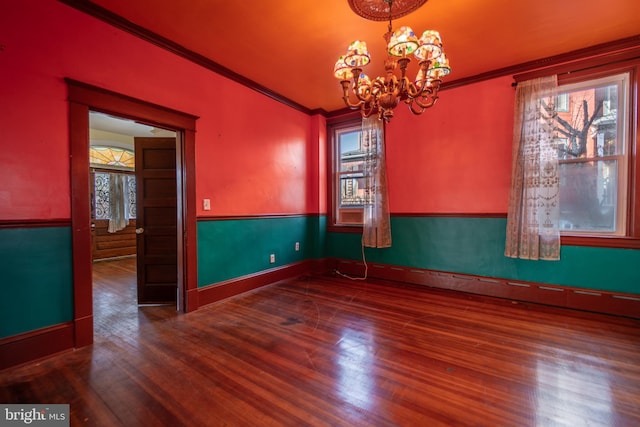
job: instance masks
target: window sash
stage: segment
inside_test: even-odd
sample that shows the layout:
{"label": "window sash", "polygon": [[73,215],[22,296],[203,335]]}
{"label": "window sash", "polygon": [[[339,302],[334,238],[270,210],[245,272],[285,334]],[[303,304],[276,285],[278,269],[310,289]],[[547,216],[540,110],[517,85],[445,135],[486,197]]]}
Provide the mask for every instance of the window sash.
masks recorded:
{"label": "window sash", "polygon": [[[619,236],[623,235],[625,230],[624,223],[626,219],[626,209],[621,209],[620,199],[625,196],[621,192],[622,185],[618,185],[620,165],[624,160],[624,156],[608,156],[595,159],[581,159],[559,162],[559,168],[561,180],[560,187],[560,231],[565,234],[580,235],[586,235],[601,234]],[[577,190],[580,186],[590,187],[595,181],[596,187],[596,194]],[[598,203],[588,203],[589,199],[595,197]],[[610,192],[612,183],[615,191]],[[572,175],[574,180],[568,180]],[[576,177],[582,178],[580,181]]]}

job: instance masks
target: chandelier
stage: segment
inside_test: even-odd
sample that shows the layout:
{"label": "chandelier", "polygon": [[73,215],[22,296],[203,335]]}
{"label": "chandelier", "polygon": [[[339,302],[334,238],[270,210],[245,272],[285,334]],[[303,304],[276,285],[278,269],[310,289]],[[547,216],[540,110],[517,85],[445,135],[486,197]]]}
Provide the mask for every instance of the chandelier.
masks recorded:
{"label": "chandelier", "polygon": [[[389,122],[394,114],[394,109],[401,101],[407,104],[412,113],[418,115],[434,105],[437,100],[442,78],[451,72],[438,31],[426,30],[419,39],[410,27],[403,26],[394,31],[392,25],[393,19],[407,14],[424,4],[428,0],[349,0],[350,7],[359,15],[370,20],[382,20],[388,18],[388,31],[384,36],[387,46],[388,57],[384,64],[385,76],[379,76],[372,80],[361,69],[370,62],[370,56],[364,41],[355,41],[349,46],[345,55],[340,56],[334,67],[334,76],[339,79],[343,92],[343,99],[348,108],[360,110],[362,117],[368,117],[376,113],[379,119]],[[418,70],[413,80],[406,76],[411,54],[418,60]]]}

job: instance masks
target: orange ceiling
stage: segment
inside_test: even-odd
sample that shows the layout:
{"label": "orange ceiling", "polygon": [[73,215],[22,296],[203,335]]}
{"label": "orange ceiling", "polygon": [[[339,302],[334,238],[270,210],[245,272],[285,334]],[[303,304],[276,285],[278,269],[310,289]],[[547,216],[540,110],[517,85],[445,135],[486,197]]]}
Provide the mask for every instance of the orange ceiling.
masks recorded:
{"label": "orange ceiling", "polygon": [[[366,40],[372,56],[372,63],[364,70],[370,75],[382,75],[385,54],[383,36],[387,29],[387,22],[365,20],[350,10],[347,0],[180,0],[92,0],[98,5],[136,24],[207,58],[309,109],[337,110],[343,108],[339,83],[332,75],[334,62],[352,40]],[[453,72],[445,80],[451,81],[640,34],[640,0],[429,0],[420,9],[394,21],[394,27],[409,25],[420,35],[426,28],[440,31]]]}

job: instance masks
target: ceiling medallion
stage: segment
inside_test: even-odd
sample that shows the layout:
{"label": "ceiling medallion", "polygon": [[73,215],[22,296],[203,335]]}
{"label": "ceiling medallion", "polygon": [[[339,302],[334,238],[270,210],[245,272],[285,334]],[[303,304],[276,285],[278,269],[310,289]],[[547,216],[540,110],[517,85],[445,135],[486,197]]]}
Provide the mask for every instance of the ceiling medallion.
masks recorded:
{"label": "ceiling medallion", "polygon": [[[423,5],[428,0],[349,0],[352,9],[359,15],[371,20],[381,20],[375,16],[385,13],[389,21],[388,31],[385,35],[388,57],[385,63],[386,76],[371,79],[361,71],[370,61],[370,55],[367,49],[366,42],[358,40],[350,44],[345,55],[340,56],[334,67],[334,76],[339,79],[343,93],[342,98],[348,108],[360,110],[362,117],[368,117],[376,113],[379,119],[389,122],[394,114],[394,108],[402,101],[408,105],[411,112],[418,115],[434,105],[437,100],[442,78],[452,72],[444,52],[441,39],[438,31],[426,30],[419,39],[410,27],[403,26],[394,31],[392,25],[392,18],[405,15]],[[418,60],[418,70],[413,82],[406,76],[411,54]],[[397,67],[400,71],[400,76],[395,75]]]}
{"label": "ceiling medallion", "polygon": [[428,0],[393,0],[393,10],[390,17],[390,2],[386,0],[347,0],[352,10],[358,15],[366,19],[376,21],[383,21],[389,19],[396,19],[412,12],[422,6]]}

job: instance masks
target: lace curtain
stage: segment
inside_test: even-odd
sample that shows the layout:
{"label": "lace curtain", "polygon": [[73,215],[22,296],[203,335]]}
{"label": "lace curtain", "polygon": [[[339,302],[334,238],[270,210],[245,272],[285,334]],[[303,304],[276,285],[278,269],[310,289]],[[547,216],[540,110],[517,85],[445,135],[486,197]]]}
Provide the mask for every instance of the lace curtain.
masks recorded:
{"label": "lace curtain", "polygon": [[553,119],[544,108],[545,104],[552,105],[553,97],[557,82],[556,75],[518,83],[516,94],[511,186],[508,211],[505,255],[509,257],[536,260],[560,260],[559,209],[559,178],[557,150],[554,144],[553,127]]}
{"label": "lace curtain", "polygon": [[383,121],[376,117],[364,118],[362,122],[362,146],[365,153],[364,175],[365,183],[365,193],[363,235],[362,240],[363,246],[378,248],[391,247],[391,230],[388,203],[384,132]]}
{"label": "lace curtain", "polygon": [[110,217],[108,225],[108,232],[114,233],[123,229],[129,224],[129,204],[128,197],[129,193],[128,186],[128,180],[126,174],[111,173],[109,176],[109,199]]}

